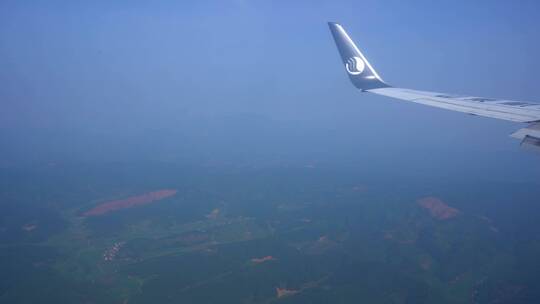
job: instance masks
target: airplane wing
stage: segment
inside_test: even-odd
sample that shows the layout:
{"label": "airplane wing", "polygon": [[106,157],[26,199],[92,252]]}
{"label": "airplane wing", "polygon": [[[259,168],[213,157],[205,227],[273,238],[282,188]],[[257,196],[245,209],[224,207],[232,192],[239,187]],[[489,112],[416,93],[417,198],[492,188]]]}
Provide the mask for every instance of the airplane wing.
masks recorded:
{"label": "airplane wing", "polygon": [[505,100],[472,96],[462,96],[440,93],[414,90],[394,87],[384,82],[355,44],[341,25],[337,23],[328,23],[347,73],[352,83],[363,92],[367,92],[412,102],[475,115],[529,124],[530,125],[515,132],[511,136],[521,140],[523,146],[540,151],[540,104],[531,102]]}

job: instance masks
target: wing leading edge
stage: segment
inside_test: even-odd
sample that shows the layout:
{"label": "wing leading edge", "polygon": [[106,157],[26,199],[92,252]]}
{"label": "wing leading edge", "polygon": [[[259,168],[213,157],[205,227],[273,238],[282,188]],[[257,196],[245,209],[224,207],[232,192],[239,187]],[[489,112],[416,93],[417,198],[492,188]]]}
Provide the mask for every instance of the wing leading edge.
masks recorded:
{"label": "wing leading edge", "polygon": [[540,151],[540,104],[536,103],[469,96],[460,96],[440,93],[421,91],[393,87],[384,82],[355,44],[341,25],[337,23],[329,23],[329,27],[336,44],[347,73],[353,85],[362,91],[445,109],[481,116],[522,123],[531,123],[528,127],[519,130],[510,136],[523,140],[522,145],[530,147]]}

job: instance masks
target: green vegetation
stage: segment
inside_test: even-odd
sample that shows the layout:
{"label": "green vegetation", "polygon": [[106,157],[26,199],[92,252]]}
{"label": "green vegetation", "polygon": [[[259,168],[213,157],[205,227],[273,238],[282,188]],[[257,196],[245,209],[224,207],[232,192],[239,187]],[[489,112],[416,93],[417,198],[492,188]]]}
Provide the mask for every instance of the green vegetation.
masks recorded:
{"label": "green vegetation", "polygon": [[[13,178],[1,191],[3,212],[0,218],[0,302],[7,303],[342,303],[431,303],[491,303],[495,301],[522,303],[538,298],[540,265],[537,259],[540,249],[538,236],[528,230],[539,231],[539,224],[528,221],[510,223],[503,210],[525,206],[530,214],[540,214],[539,206],[527,201],[515,202],[491,200],[491,204],[480,202],[472,209],[471,194],[445,196],[448,186],[409,181],[407,185],[390,189],[386,183],[346,172],[331,174],[314,169],[261,171],[253,170],[220,172],[216,170],[173,168],[154,169],[152,174],[141,176],[144,168],[135,167],[127,169],[73,167],[33,173],[37,178],[44,174],[49,178],[39,186],[31,181]],[[177,195],[155,203],[91,217],[82,217],[81,212],[110,199],[119,199],[166,187],[178,189]],[[438,220],[416,203],[417,199],[434,193],[460,212],[456,217]],[[538,187],[513,185],[517,197],[538,197]],[[278,298],[276,288],[292,291]],[[252,258],[273,257],[260,263],[252,263]],[[495,190],[492,184],[476,186]]]}

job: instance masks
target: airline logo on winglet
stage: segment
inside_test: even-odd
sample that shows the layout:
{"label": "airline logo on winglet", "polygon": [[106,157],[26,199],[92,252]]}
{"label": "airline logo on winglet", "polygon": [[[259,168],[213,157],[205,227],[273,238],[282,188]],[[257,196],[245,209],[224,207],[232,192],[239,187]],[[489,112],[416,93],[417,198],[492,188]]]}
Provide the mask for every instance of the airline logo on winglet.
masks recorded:
{"label": "airline logo on winglet", "polygon": [[346,64],[345,66],[348,73],[352,75],[358,75],[362,74],[365,68],[365,64],[363,60],[361,58],[357,57],[353,57],[348,59]]}

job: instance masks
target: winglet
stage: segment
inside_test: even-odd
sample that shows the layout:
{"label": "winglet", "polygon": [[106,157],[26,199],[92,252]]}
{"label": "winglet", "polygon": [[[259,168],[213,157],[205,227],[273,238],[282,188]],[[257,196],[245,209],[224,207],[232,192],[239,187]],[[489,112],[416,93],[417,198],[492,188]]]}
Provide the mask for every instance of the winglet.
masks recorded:
{"label": "winglet", "polygon": [[351,81],[358,89],[365,90],[388,87],[390,86],[385,83],[360,51],[344,29],[339,23],[329,22],[328,24],[341,57],[343,63]]}

